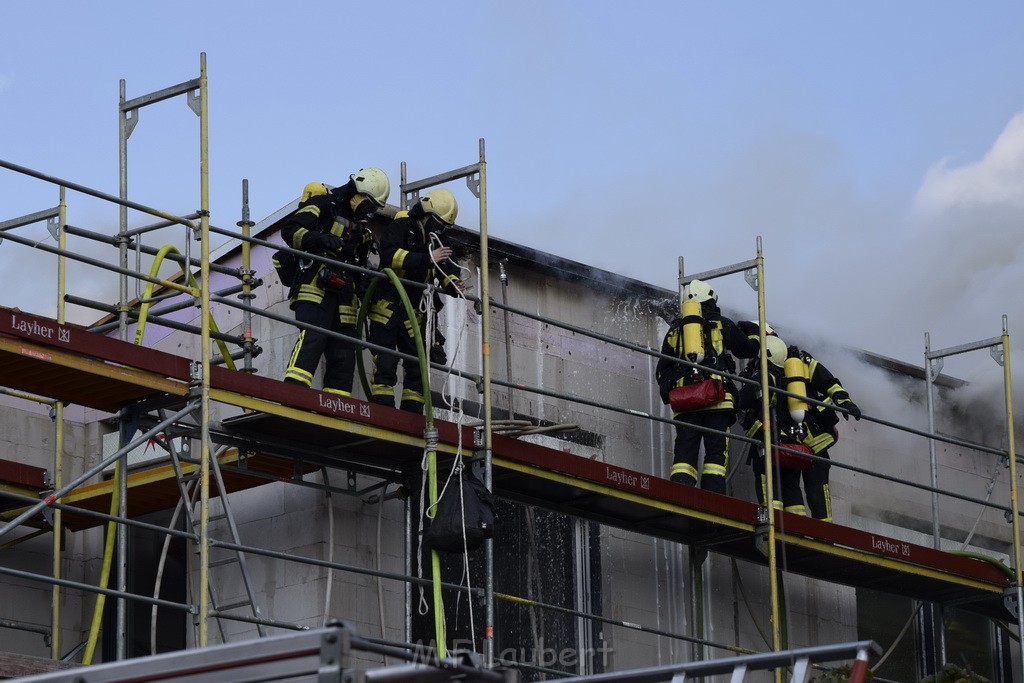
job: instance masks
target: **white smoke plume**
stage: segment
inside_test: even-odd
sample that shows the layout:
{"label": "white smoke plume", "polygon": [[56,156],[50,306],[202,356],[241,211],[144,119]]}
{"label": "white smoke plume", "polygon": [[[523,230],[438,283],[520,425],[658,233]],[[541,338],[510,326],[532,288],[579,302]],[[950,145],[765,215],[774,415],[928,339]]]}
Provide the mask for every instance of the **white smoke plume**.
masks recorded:
{"label": "white smoke plume", "polygon": [[[925,175],[904,221],[897,222],[885,242],[874,242],[871,259],[860,256],[860,272],[851,276],[850,283],[860,294],[858,303],[833,311],[835,324],[828,330],[817,329],[793,319],[794,326],[843,341],[843,337],[876,340],[883,348],[870,349],[924,367],[924,331],[929,333],[932,352],[997,340],[1002,335],[1003,315],[1007,317],[1010,340],[1010,359],[1017,406],[1024,395],[1024,299],[1019,294],[1024,273],[1024,112],[1013,117],[980,160],[958,164],[946,158],[936,163]],[[961,429],[992,445],[1006,446],[1004,374],[986,348],[946,357],[942,372],[971,382],[969,386],[952,393],[948,409],[974,416],[991,416],[991,420],[975,417]],[[883,398],[877,391],[860,401],[865,411],[877,415]],[[845,383],[858,383],[853,375],[843,379]],[[832,264],[848,272],[840,262]]]}

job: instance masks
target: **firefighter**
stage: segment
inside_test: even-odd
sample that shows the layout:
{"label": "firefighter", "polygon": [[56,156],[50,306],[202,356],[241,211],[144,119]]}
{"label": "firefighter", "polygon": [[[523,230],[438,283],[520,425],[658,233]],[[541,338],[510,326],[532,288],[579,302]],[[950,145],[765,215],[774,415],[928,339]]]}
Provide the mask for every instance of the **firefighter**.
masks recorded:
{"label": "firefighter", "polygon": [[[828,449],[838,441],[837,427],[840,413],[846,421],[851,415],[857,420],[861,420],[861,411],[837,378],[813,356],[795,346],[789,346],[788,357],[801,359],[807,365],[807,397],[826,404],[822,406],[811,404],[807,410],[803,425],[806,433],[803,442],[815,455],[829,460]],[[813,517],[825,521],[833,521],[829,486],[830,462],[814,461],[813,465],[802,473],[802,477],[808,506]]]}
{"label": "firefighter", "polygon": [[[699,370],[664,358],[659,359],[655,373],[663,403],[671,404],[671,391],[677,388],[694,387],[709,380],[721,382],[724,392],[720,399],[710,404],[684,410],[673,409],[673,419],[677,422],[673,463],[670,473],[671,480],[691,486],[697,484],[699,451],[703,440],[705,454],[700,476],[700,488],[725,495],[729,441],[727,433],[735,419],[735,387],[732,381],[714,371],[735,372],[735,363],[729,352],[740,358],[754,357],[760,348],[758,342],[744,335],[732,320],[722,315],[717,303],[719,297],[709,284],[694,279],[683,290],[684,309],[687,301],[699,303],[700,315],[679,317],[671,323],[662,345],[662,355],[680,358],[699,358]],[[684,337],[698,341],[702,349],[698,352],[687,349]],[[684,327],[699,324],[697,336],[688,336]],[[694,427],[704,427],[715,432],[706,432]]]}
{"label": "firefighter", "polygon": [[[773,478],[772,507],[800,515],[807,515],[800,486],[802,469],[811,466],[811,460],[780,451],[774,459],[779,465]],[[743,383],[738,396],[738,406],[740,413],[740,424],[750,438],[763,439],[763,406],[760,383],[761,377],[759,359],[752,359],[740,374],[759,384]],[[804,435],[803,423],[794,420],[790,410],[776,407],[786,405],[788,399],[780,401],[780,396],[770,390],[769,404],[771,412],[772,435],[771,444],[779,444],[790,449],[799,449]],[[786,388],[785,365],[788,356],[787,345],[775,333],[766,331],[766,350],[768,358],[768,387]],[[767,499],[766,460],[762,449],[754,446],[747,460],[753,467],[758,504],[764,505]]]}
{"label": "firefighter", "polygon": [[[423,283],[423,288],[412,289],[405,285],[416,315],[416,320],[409,320],[397,290],[389,280],[381,280],[368,316],[370,322],[369,341],[378,346],[417,356],[413,324],[417,325],[422,336],[425,328],[424,306],[419,305],[429,297],[436,311],[442,303],[426,286],[436,282],[445,293],[457,295],[465,288],[456,267],[451,261],[452,249],[440,242],[446,230],[454,224],[458,211],[456,199],[448,189],[438,188],[427,193],[407,212],[400,212],[382,233],[380,249],[380,268],[390,267],[400,279]],[[375,351],[370,401],[394,407],[399,356]],[[422,414],[424,406],[424,389],[418,361],[402,360],[404,379],[399,408]]]}
{"label": "firefighter", "polygon": [[[347,184],[331,189],[319,182],[306,185],[297,209],[287,220],[281,231],[284,242],[290,247],[359,267],[366,267],[369,254],[375,249],[373,236],[369,228],[370,220],[379,208],[383,208],[390,194],[390,184],[386,173],[378,168],[365,168],[351,175]],[[307,258],[291,265],[289,300],[297,321],[356,338],[357,295],[363,287],[363,275],[351,270],[344,270]],[[284,381],[310,387],[321,356],[325,357],[324,391],[351,397],[357,349],[352,342],[339,340],[320,331],[302,328],[299,333],[285,371]],[[288,268],[282,268],[283,251],[275,255],[275,263],[283,277]]]}

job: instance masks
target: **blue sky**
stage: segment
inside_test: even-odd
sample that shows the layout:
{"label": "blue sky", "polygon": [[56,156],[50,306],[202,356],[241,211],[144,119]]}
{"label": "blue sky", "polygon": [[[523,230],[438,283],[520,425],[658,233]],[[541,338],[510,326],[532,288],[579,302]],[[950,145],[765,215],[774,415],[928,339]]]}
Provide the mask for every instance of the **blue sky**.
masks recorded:
{"label": "blue sky", "polygon": [[[239,219],[241,179],[249,179],[252,216],[258,220],[294,199],[309,179],[340,183],[356,168],[376,164],[390,173],[395,187],[403,160],[415,179],[476,162],[479,138],[486,139],[491,234],[672,289],[679,254],[694,272],[754,258],[756,236],[764,238],[769,318],[782,328],[809,332],[919,364],[926,330],[938,348],[999,335],[1001,314],[1010,314],[1011,333],[1024,322],[1020,236],[1024,227],[1024,120],[1024,5],[1016,1],[714,2],[401,2],[382,0],[364,3],[174,2],[6,2],[0,6],[0,158],[116,194],[118,81],[124,78],[129,99],[198,77],[200,52],[208,54],[212,221],[229,228]],[[179,98],[144,109],[129,143],[129,197],[171,212],[186,213],[199,207],[198,120]],[[57,195],[50,187],[0,169],[0,220],[53,206]],[[71,223],[107,233],[116,227],[117,211],[73,194]],[[0,268],[32,281],[45,269],[20,245],[0,243]],[[50,306],[55,290],[47,284],[9,292],[2,303],[32,310]],[[719,282],[724,304],[753,314],[757,299],[738,276]],[[460,185],[461,224],[478,227],[472,196]],[[81,286],[99,293],[110,283],[88,281]],[[24,234],[46,235],[39,225]]]}

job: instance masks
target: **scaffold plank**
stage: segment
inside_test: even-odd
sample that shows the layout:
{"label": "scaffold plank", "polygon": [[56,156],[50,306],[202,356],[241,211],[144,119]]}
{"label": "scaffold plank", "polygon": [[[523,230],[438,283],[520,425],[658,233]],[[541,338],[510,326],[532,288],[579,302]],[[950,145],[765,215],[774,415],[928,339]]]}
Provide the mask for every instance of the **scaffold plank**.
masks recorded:
{"label": "scaffold plank", "polygon": [[[313,464],[300,465],[298,471],[293,461],[270,455],[258,453],[240,456],[238,449],[230,449],[217,459],[222,465],[237,466],[222,471],[226,490],[233,492],[252,488],[277,481],[287,481],[297,474],[303,474],[319,469]],[[173,466],[169,464],[130,473],[128,477],[128,517],[134,517],[174,507],[180,499],[180,495]],[[63,497],[60,502],[82,509],[105,513],[109,512],[113,480],[101,482],[81,487]],[[101,519],[65,509],[62,519],[65,526],[73,531],[94,527],[104,523]],[[196,464],[187,463],[181,468],[184,476],[192,474],[197,468]],[[211,487],[211,497],[216,497],[216,490]],[[246,474],[246,469],[261,474]]]}
{"label": "scaffold plank", "polygon": [[[493,435],[494,490],[497,495],[649,535],[710,549],[728,556],[763,564],[767,561],[754,542],[761,531],[757,504],[684,486],[662,478],[500,435]],[[306,466],[358,464],[384,472],[418,465],[423,447],[423,416],[220,367],[211,368],[211,399],[247,411],[216,426],[217,434],[252,452],[300,461]],[[1008,618],[1000,597],[1011,582],[1008,576],[987,562],[778,511],[776,518],[783,570],[845,585],[869,587],[936,602],[956,602],[999,619]],[[0,307],[0,383],[52,397],[29,378],[38,371],[49,383],[88,393],[87,380],[117,382],[109,387],[124,394],[89,399],[113,407],[147,394],[143,391],[184,392],[189,375],[189,360]],[[435,419],[442,455],[471,454],[474,428]],[[165,473],[145,475],[168,488],[167,497],[130,495],[129,500],[149,500],[151,505],[172,506],[178,497]],[[103,484],[68,495],[65,502],[88,500],[100,510],[105,508]],[[294,453],[294,434],[302,434],[304,445],[318,456],[311,458]],[[240,488],[268,481],[265,477],[236,485]],[[76,396],[60,395],[60,399],[83,403]]]}

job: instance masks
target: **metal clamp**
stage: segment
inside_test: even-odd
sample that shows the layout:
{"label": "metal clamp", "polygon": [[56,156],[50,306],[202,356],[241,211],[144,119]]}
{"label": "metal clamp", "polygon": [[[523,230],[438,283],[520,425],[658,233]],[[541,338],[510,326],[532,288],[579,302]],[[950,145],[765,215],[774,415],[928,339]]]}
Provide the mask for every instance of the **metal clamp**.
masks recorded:
{"label": "metal clamp", "polygon": [[430,426],[425,429],[424,432],[425,448],[432,451],[437,449],[438,443],[438,431],[436,427]]}

